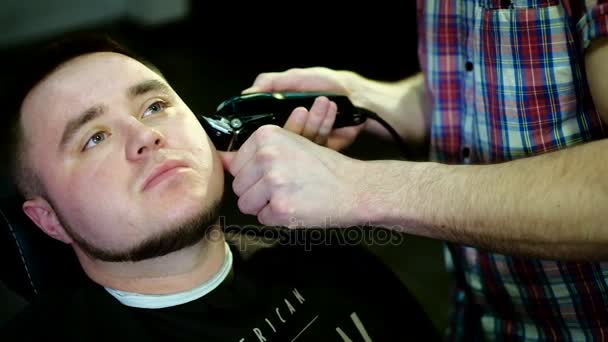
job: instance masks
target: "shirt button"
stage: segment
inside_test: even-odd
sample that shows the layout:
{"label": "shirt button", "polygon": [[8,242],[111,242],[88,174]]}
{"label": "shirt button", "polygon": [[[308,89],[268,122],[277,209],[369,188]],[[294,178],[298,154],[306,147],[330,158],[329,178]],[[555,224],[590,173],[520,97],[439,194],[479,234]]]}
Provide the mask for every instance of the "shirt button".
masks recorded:
{"label": "shirt button", "polygon": [[471,71],[473,70],[473,66],[474,67],[472,62],[468,61],[467,63],[466,61],[465,67],[466,71]]}
{"label": "shirt button", "polygon": [[470,157],[470,148],[468,147],[463,147],[461,151],[462,157],[464,161],[468,162]]}

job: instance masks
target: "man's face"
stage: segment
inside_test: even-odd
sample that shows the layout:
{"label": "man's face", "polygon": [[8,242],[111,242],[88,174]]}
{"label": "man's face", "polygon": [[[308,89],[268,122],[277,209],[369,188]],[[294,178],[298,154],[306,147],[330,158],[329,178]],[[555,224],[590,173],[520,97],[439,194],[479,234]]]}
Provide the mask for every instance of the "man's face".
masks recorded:
{"label": "man's face", "polygon": [[27,96],[22,107],[22,121],[26,144],[27,158],[39,177],[60,224],[68,232],[69,242],[85,241],[96,249],[115,254],[128,252],[146,242],[173,234],[186,224],[216,208],[223,192],[223,170],[219,159],[196,117],[160,76],[134,59],[119,54],[102,52],[85,55],[67,62],[35,87]]}

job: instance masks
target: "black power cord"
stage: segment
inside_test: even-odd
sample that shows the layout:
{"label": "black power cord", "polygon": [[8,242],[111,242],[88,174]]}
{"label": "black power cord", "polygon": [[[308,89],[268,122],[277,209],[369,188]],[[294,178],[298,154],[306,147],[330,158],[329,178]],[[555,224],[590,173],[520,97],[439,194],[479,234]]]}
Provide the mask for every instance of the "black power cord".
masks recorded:
{"label": "black power cord", "polygon": [[367,109],[359,107],[355,107],[357,111],[358,111],[362,114],[369,119],[372,119],[380,123],[384,128],[388,130],[398,147],[404,157],[405,157],[409,154],[409,150],[406,144],[401,137],[390,124],[389,124],[376,113]]}

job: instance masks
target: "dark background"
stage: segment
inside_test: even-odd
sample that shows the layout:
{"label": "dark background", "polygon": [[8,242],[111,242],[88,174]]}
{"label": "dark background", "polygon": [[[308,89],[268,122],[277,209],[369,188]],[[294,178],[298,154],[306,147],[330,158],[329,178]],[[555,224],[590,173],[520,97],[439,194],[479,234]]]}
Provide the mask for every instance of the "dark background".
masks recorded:
{"label": "dark background", "polygon": [[[370,78],[389,81],[401,79],[418,71],[415,1],[395,2],[383,1],[361,2],[360,6],[328,3],[292,2],[280,4],[188,1],[132,1],[128,7],[115,7],[122,10],[110,10],[121,1],[62,1],[30,1],[26,3],[7,0],[0,14],[5,25],[0,37],[0,60],[6,80],[18,76],[20,71],[29,66],[20,64],[19,56],[35,44],[51,39],[65,32],[84,29],[108,32],[155,63],[194,112],[211,114],[220,102],[249,87],[259,73],[284,70],[293,67],[324,66],[337,69],[348,69]],[[405,236],[400,245],[382,245],[367,243],[370,249],[390,265],[417,297],[440,331],[446,328],[449,305],[448,280],[444,267],[442,243],[424,238]],[[394,145],[364,135],[345,153],[361,159],[402,159]],[[234,196],[230,190],[228,177],[228,196],[224,213],[232,225],[256,224],[255,218],[239,214]],[[180,13],[154,19],[144,17],[150,13],[172,13],[171,6],[182,6]],[[102,15],[104,7],[109,14]]]}

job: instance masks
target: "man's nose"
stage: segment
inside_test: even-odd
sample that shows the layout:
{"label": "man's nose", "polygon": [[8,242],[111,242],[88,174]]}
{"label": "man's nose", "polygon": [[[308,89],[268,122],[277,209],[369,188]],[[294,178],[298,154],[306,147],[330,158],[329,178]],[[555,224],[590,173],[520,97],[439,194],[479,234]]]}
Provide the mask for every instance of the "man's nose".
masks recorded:
{"label": "man's nose", "polygon": [[127,159],[135,161],[136,160],[147,157],[147,155],[165,146],[166,139],[161,132],[153,127],[151,127],[140,122],[137,122],[132,124],[130,128],[131,132],[127,146]]}

